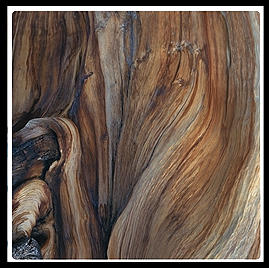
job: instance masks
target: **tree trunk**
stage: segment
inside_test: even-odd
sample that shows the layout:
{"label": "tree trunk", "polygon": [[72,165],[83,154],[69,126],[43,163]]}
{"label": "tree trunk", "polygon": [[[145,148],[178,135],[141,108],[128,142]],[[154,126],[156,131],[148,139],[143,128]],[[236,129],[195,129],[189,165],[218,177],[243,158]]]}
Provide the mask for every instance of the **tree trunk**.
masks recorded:
{"label": "tree trunk", "polygon": [[43,258],[85,259],[98,258],[134,259],[183,258],[258,258],[260,253],[259,98],[259,12],[13,12],[13,96],[12,118],[13,132],[13,247],[24,241],[37,241]]}

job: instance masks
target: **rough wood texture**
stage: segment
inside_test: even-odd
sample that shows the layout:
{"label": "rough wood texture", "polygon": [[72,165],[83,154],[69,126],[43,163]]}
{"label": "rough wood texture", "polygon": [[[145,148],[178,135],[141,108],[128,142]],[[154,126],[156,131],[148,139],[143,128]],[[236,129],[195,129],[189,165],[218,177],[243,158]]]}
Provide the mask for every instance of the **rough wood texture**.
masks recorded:
{"label": "rough wood texture", "polygon": [[[28,199],[43,203],[43,192],[35,192],[33,197],[27,192],[30,185],[48,185],[47,206],[51,195],[52,211],[38,226],[33,226],[42,213],[34,207],[25,209],[29,214],[36,213],[30,229],[25,227],[26,236],[42,240],[41,247],[43,258],[213,258],[258,258],[260,253],[259,132],[259,14],[255,12],[14,12],[13,17],[13,158],[14,201],[27,199],[19,206],[21,213]],[[20,235],[14,223],[14,236]],[[36,150],[24,150],[25,146]]]}

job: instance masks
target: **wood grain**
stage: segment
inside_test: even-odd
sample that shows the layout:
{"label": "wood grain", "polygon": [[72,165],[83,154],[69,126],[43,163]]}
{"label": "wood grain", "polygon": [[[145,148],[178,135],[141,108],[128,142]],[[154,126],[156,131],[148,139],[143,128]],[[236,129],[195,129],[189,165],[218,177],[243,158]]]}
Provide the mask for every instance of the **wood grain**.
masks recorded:
{"label": "wood grain", "polygon": [[[13,146],[18,155],[28,143],[38,150],[32,155],[25,151],[25,161],[14,154],[13,158],[14,168],[13,172],[14,190],[36,180],[41,181],[47,185],[52,199],[53,209],[47,221],[54,222],[49,233],[55,233],[55,239],[46,238],[41,249],[44,258],[183,259],[260,258],[260,204],[259,81],[259,12],[110,12],[13,12]],[[42,152],[52,156],[45,164],[37,160]]]}

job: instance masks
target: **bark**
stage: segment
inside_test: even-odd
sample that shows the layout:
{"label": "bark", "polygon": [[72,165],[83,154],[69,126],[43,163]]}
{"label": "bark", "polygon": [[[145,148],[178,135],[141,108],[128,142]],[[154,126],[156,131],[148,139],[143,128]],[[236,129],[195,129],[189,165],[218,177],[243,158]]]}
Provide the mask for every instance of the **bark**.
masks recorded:
{"label": "bark", "polygon": [[23,239],[33,239],[38,242],[43,258],[85,259],[100,258],[132,259],[207,258],[259,258],[260,249],[259,97],[259,12],[13,12],[13,99],[12,114],[13,136],[13,231],[14,247]]}

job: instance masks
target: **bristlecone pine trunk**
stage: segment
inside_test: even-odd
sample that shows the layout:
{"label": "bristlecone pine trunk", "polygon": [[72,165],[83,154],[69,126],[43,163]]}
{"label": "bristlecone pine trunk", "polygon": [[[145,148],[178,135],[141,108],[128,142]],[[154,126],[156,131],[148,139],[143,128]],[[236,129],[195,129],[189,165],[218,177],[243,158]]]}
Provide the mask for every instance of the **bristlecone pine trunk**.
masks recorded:
{"label": "bristlecone pine trunk", "polygon": [[[136,12],[13,12],[13,87],[12,98],[13,152],[12,234],[14,253],[19,247],[20,251],[13,255],[18,258],[30,257],[41,250],[42,258],[85,259],[100,258],[133,259],[258,258],[260,254],[259,95],[259,12]],[[29,248],[39,245],[39,249],[26,252]]]}

